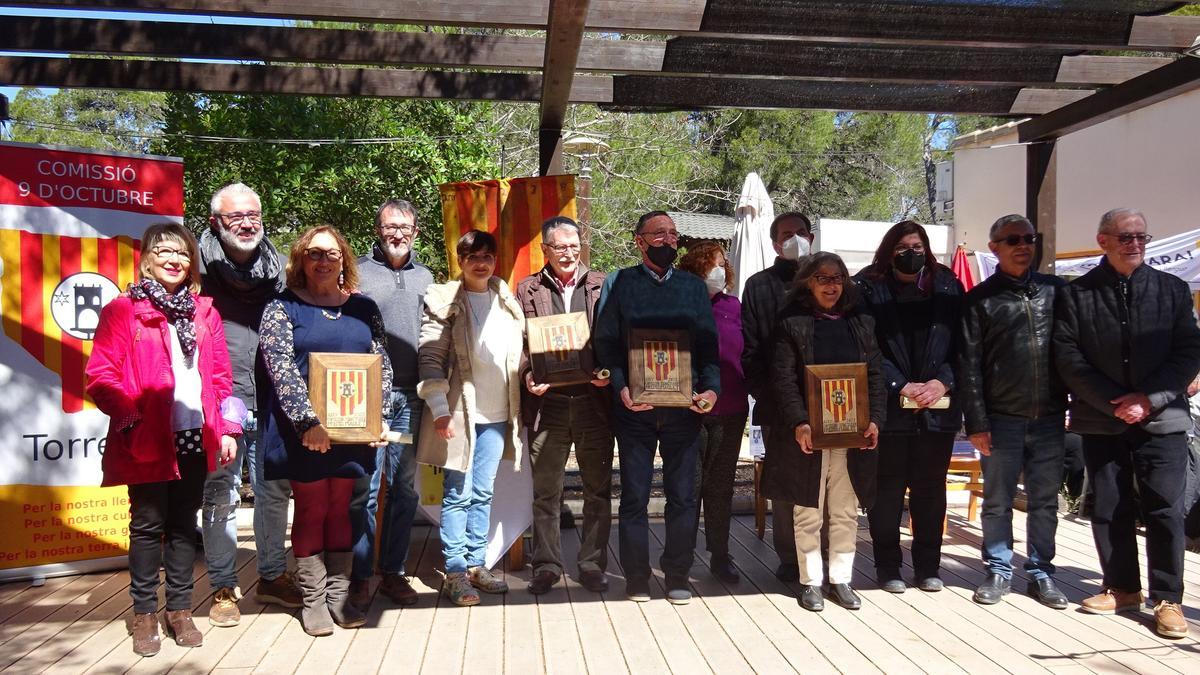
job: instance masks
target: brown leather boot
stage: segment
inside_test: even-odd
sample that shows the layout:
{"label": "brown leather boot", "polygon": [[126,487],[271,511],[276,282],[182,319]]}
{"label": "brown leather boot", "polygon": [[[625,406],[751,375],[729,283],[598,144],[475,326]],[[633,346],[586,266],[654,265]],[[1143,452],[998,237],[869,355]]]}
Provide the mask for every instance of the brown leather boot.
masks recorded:
{"label": "brown leather boot", "polygon": [[198,630],[193,621],[191,610],[184,609],[165,612],[164,623],[164,630],[167,636],[174,638],[177,645],[188,648],[201,646],[203,642],[203,634]]}
{"label": "brown leather boot", "polygon": [[128,623],[128,630],[132,637],[133,651],[137,654],[144,657],[150,657],[160,653],[161,643],[156,614],[152,612],[150,613],[135,614]]}

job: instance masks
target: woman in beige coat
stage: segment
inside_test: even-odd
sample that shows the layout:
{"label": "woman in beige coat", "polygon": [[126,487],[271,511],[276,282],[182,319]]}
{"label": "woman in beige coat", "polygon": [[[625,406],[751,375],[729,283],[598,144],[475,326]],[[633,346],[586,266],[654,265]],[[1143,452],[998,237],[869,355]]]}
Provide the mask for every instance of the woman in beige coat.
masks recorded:
{"label": "woman in beige coat", "polygon": [[520,386],[518,372],[523,346],[524,314],[504,281],[492,275],[496,265],[497,243],[493,236],[483,231],[471,231],[461,237],[456,247],[462,280],[433,285],[427,290],[418,353],[419,377],[418,394],[427,404],[422,417],[418,461],[445,467],[440,533],[447,576],[442,591],[456,604],[464,606],[479,604],[477,589],[489,593],[506,593],[507,585],[484,566],[494,481],[501,458],[520,461],[521,443],[518,433]]}

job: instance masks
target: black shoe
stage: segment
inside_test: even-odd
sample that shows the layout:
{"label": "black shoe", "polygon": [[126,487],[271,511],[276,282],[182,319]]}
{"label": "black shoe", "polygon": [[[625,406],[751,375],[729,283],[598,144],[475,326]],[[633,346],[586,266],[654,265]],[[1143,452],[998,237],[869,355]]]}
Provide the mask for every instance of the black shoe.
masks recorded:
{"label": "black shoe", "polygon": [[830,584],[830,596],[836,603],[844,608],[851,610],[858,610],[861,606],[861,601],[859,597],[848,584]]}
{"label": "black shoe", "polygon": [[938,576],[929,576],[922,578],[918,578],[915,585],[919,589],[926,592],[941,592],[944,588],[944,583]]}
{"label": "black shoe", "polygon": [[824,601],[820,587],[806,585],[802,587],[798,598],[800,606],[809,611],[819,612],[824,609]]}
{"label": "black shoe", "polygon": [[1044,577],[1030,581],[1027,586],[1027,594],[1046,606],[1056,609],[1067,609],[1069,602],[1065,594],[1056,587],[1052,578],[1048,577]]}
{"label": "black shoe", "polygon": [[560,529],[576,529],[576,524],[573,513],[570,508],[563,504],[560,511]]}
{"label": "black shoe", "polygon": [[597,593],[602,593],[608,591],[608,580],[604,572],[599,570],[581,570],[578,578],[579,582],[586,590]]}
{"label": "black shoe", "polygon": [[1010,592],[1010,580],[1005,578],[998,574],[993,573],[989,573],[984,583],[977,588],[973,597],[974,601],[980,604],[989,605],[996,604],[1006,595]]}
{"label": "black shoe", "polygon": [[628,599],[635,602],[649,602],[651,598],[649,590],[649,583],[647,579],[626,579],[626,594]]}
{"label": "black shoe", "polygon": [[799,568],[797,563],[785,563],[781,562],[775,572],[775,576],[781,581],[787,583],[799,581]]}
{"label": "black shoe", "polygon": [[896,577],[897,578],[887,578],[879,581],[879,588],[884,591],[895,594],[900,594],[904,593],[907,587],[906,583],[900,578]]}
{"label": "black shoe", "polygon": [[535,574],[528,584],[528,590],[531,594],[540,595],[550,591],[558,582],[561,576],[552,571],[544,570]]}
{"label": "black shoe", "polygon": [[740,575],[737,569],[733,564],[732,557],[728,555],[713,554],[710,559],[710,568],[714,576],[723,582],[732,584],[737,583],[740,579]]}

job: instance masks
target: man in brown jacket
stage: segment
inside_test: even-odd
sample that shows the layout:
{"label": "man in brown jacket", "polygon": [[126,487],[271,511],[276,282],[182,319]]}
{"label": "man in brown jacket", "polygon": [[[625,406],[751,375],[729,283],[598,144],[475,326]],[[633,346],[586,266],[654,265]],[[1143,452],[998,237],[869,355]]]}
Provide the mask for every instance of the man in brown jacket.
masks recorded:
{"label": "man in brown jacket", "polygon": [[[544,594],[557,583],[563,572],[559,527],[565,465],[573,444],[583,483],[584,505],[582,539],[578,557],[579,581],[586,588],[598,593],[607,590],[605,572],[611,516],[611,477],[613,458],[613,437],[608,418],[611,395],[607,389],[608,379],[594,379],[589,383],[551,387],[546,383],[538,383],[527,360],[521,372],[525,386],[522,404],[522,421],[529,428],[530,454],[533,470],[534,513],[531,593]],[[588,269],[581,261],[580,227],[571,218],[555,217],[542,223],[542,250],[547,263],[543,269],[518,282],[516,296],[527,318],[577,312],[584,313],[591,329],[605,274]]]}

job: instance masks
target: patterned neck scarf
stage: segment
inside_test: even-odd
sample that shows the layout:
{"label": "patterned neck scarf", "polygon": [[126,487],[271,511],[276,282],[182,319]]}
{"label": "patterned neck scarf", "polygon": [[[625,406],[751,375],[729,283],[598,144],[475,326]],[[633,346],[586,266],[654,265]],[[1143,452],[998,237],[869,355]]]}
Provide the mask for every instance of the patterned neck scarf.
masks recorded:
{"label": "patterned neck scarf", "polygon": [[174,294],[168,294],[160,282],[154,279],[143,279],[136,284],[130,284],[128,291],[133,299],[144,300],[148,299],[176,328],[181,349],[185,358],[185,365],[190,369],[193,365],[197,339],[193,321],[196,308],[195,299],[186,284],[181,284]]}

